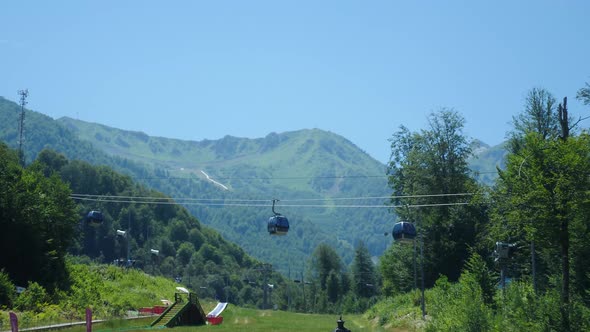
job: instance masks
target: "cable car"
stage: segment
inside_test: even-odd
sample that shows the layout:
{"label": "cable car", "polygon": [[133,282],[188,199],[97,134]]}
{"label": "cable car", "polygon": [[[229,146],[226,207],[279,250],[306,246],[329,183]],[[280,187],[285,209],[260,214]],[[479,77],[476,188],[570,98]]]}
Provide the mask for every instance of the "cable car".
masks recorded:
{"label": "cable car", "polygon": [[97,225],[102,223],[104,219],[103,213],[97,210],[93,210],[88,213],[87,218],[86,218],[88,223],[91,224]]}
{"label": "cable car", "polygon": [[415,239],[417,233],[414,225],[409,222],[403,221],[395,224],[392,231],[392,235],[395,241],[405,242],[409,242]]}
{"label": "cable car", "polygon": [[270,235],[286,235],[289,229],[289,223],[287,218],[279,213],[275,212],[274,207],[277,200],[273,198],[273,203],[272,210],[275,216],[270,217],[268,221],[267,229]]}

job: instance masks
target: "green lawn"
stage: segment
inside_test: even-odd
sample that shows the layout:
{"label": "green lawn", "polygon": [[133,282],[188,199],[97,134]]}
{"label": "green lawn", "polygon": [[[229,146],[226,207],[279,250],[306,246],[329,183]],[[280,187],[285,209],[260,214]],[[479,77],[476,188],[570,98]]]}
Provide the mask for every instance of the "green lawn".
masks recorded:
{"label": "green lawn", "polygon": [[[252,332],[263,331],[267,332],[296,331],[333,331],[336,327],[337,315],[307,314],[280,311],[247,309],[229,305],[223,313],[223,323],[219,325],[177,327],[172,329],[174,332],[197,331],[247,331]],[[116,331],[143,331],[152,330],[149,325],[153,319],[144,319],[101,323],[93,325],[93,330],[97,332]],[[363,331],[407,331],[398,329],[386,328],[375,326],[360,315],[344,315],[343,319],[347,328],[354,332]],[[82,327],[61,330],[65,332],[81,332],[86,330]],[[208,309],[206,305],[204,309]]]}

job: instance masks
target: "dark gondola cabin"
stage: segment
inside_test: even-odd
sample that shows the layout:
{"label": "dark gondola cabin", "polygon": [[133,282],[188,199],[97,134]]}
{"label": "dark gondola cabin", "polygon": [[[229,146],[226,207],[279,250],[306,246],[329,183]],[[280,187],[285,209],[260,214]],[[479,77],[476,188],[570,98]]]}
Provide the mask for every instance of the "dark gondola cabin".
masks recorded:
{"label": "dark gondola cabin", "polygon": [[395,241],[404,242],[410,242],[414,240],[417,234],[415,227],[412,223],[403,221],[395,224],[392,231],[392,235]]}
{"label": "dark gondola cabin", "polygon": [[98,225],[102,223],[104,219],[102,212],[95,210],[93,210],[89,212],[86,219],[89,224],[91,224]]}
{"label": "dark gondola cabin", "polygon": [[289,229],[289,224],[288,219],[284,216],[280,215],[276,215],[271,217],[270,216],[268,223],[268,231],[270,235],[286,235]]}

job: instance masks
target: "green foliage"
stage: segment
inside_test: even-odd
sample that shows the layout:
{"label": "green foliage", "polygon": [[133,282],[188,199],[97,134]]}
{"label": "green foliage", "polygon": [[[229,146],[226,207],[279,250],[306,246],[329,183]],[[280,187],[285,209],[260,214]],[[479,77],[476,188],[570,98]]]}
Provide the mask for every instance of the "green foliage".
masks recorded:
{"label": "green foliage", "polygon": [[[496,287],[492,303],[486,304],[483,298],[484,294],[475,275],[471,272],[465,271],[458,282],[452,283],[444,276],[438,279],[434,287],[426,291],[426,307],[428,316],[426,322],[422,321],[420,310],[420,291],[410,292],[383,299],[367,310],[365,317],[370,320],[379,320],[381,325],[404,328],[410,330],[445,331],[560,331],[562,325],[560,313],[560,297],[559,292],[555,290],[536,296],[530,283],[522,282],[513,282],[509,284],[504,292]],[[571,315],[571,331],[586,331],[590,326],[590,311],[579,299],[575,299],[572,304]]]}
{"label": "green foliage", "polygon": [[[590,172],[590,138],[585,134],[578,137],[570,137],[567,141],[557,140],[547,141],[537,134],[531,133],[523,137],[521,153],[509,156],[506,168],[501,174],[494,197],[494,211],[495,221],[493,231],[497,239],[525,242],[535,241],[535,247],[540,248],[538,273],[540,277],[562,272],[556,269],[555,259],[563,251],[560,244],[561,234],[569,236],[570,251],[578,253],[573,258],[572,263],[575,273],[574,286],[579,296],[586,296],[584,291],[589,284],[587,259],[588,247],[587,243],[589,202],[588,197],[590,182],[587,178],[578,176]],[[526,249],[518,253],[516,270],[517,274],[526,273],[530,252]],[[549,286],[547,279],[540,279],[539,284],[543,290]],[[564,221],[570,229],[563,234]]]}
{"label": "green foliage", "polygon": [[578,99],[584,103],[584,105],[590,105],[590,84],[587,82],[586,82],[584,87],[579,89],[576,96],[577,98]]}
{"label": "green foliage", "polygon": [[51,289],[65,285],[67,281],[64,258],[68,247],[74,243],[74,236],[77,225],[77,221],[74,202],[69,198],[71,191],[56,175],[46,178],[40,170],[40,164],[32,164],[28,169],[22,169],[17,162],[16,154],[0,142],[0,230],[0,252],[12,254],[0,256],[0,265],[17,285],[26,285],[28,281],[34,280],[46,288]]}
{"label": "green foliage", "polygon": [[312,257],[312,269],[315,281],[317,281],[322,290],[326,290],[328,286],[328,280],[331,273],[333,278],[337,279],[343,269],[343,266],[340,258],[333,248],[326,244],[320,244],[316,249]]}
{"label": "green foliage", "polygon": [[353,288],[354,292],[358,297],[367,298],[374,296],[376,294],[377,280],[375,273],[375,268],[370,255],[368,249],[363,242],[359,242],[355,250],[355,256],[351,270],[352,270]]}
{"label": "green foliage", "polygon": [[[412,133],[403,126],[391,139],[392,156],[388,167],[389,183],[393,190],[391,203],[397,206],[396,211],[402,220],[408,220],[418,225],[418,232],[424,235],[425,280],[426,286],[431,286],[441,273],[456,281],[464,264],[469,255],[469,247],[477,247],[482,233],[478,232],[487,220],[486,210],[476,205],[459,205],[470,200],[470,196],[451,196],[477,192],[481,190],[468,169],[467,159],[471,154],[471,145],[463,134],[464,119],[455,111],[444,109],[429,116],[430,128],[419,133]],[[414,210],[413,206],[423,206]],[[393,282],[385,281],[392,286]]]}
{"label": "green foliage", "polygon": [[407,292],[414,288],[413,257],[413,246],[393,243],[381,257],[379,266],[382,278],[383,278],[383,286],[382,290],[384,295],[389,296]]}
{"label": "green foliage", "polygon": [[484,302],[489,305],[493,303],[493,297],[495,293],[498,276],[495,272],[491,270],[483,259],[480,255],[474,252],[469,258],[465,265],[465,269],[468,274],[477,282],[481,289]]}
{"label": "green foliage", "polygon": [[513,124],[514,128],[511,134],[509,145],[511,152],[517,152],[521,147],[522,140],[527,133],[537,133],[543,140],[556,138],[559,134],[559,123],[557,115],[556,100],[550,92],[541,88],[532,88],[527,95],[525,105],[525,110],[513,118]]}
{"label": "green foliage", "polygon": [[16,299],[14,303],[15,309],[22,311],[31,311],[35,313],[41,312],[45,306],[47,306],[50,301],[49,295],[46,290],[42,286],[35,282],[29,282],[26,290],[19,294]]}
{"label": "green foliage", "polygon": [[0,309],[8,307],[8,308],[12,307],[16,294],[15,290],[15,286],[10,279],[9,275],[2,268],[0,271]]}
{"label": "green foliage", "polygon": [[[471,273],[466,273],[461,276],[459,283],[452,285],[445,290],[442,287],[442,294],[437,294],[436,291],[431,294],[427,301],[434,297],[433,303],[429,308],[429,314],[433,317],[432,321],[426,328],[427,331],[491,331],[492,327],[492,312],[483,300],[483,294],[480,286],[475,277]],[[443,298],[445,302],[441,302],[439,298]],[[451,297],[448,293],[453,294]]]}
{"label": "green foliage", "polygon": [[418,290],[413,292],[409,292],[392,297],[388,297],[378,302],[366,311],[364,315],[368,320],[374,321],[378,321],[380,326],[391,326],[395,328],[414,330],[422,319],[419,303],[420,294]]}
{"label": "green foliage", "polygon": [[189,242],[183,242],[179,247],[178,251],[177,252],[177,257],[180,263],[184,265],[188,264],[195,251],[193,244]]}

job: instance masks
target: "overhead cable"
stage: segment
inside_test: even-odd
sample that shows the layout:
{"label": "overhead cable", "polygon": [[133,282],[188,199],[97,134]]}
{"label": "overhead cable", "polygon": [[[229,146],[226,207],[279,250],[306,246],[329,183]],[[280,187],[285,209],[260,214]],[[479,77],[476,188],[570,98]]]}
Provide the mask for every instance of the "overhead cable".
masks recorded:
{"label": "overhead cable", "polygon": [[[75,200],[109,203],[125,203],[140,204],[163,205],[186,205],[209,206],[221,206],[244,207],[269,207],[272,205],[270,204],[238,203],[218,203],[196,202],[157,201],[120,199],[88,197],[80,197],[72,196],[71,198]],[[385,204],[377,205],[358,205],[314,204],[282,204],[281,208],[351,208],[389,208],[408,207],[412,208],[417,207],[456,206],[454,205],[468,205],[468,202],[458,202],[456,203],[445,203],[423,204],[386,205]]]}
{"label": "overhead cable", "polygon": [[[267,199],[256,199],[216,198],[195,198],[173,197],[138,196],[118,195],[79,194],[72,194],[71,197],[77,199],[90,198],[98,200],[113,200],[117,199],[122,200],[162,201],[177,201],[190,202],[268,202],[273,200]],[[411,195],[379,196],[353,197],[316,198],[286,199],[281,199],[280,202],[295,202],[318,201],[360,200],[387,199],[412,198],[452,197],[457,196],[471,196],[475,193],[450,193],[446,194],[433,194]]]}

